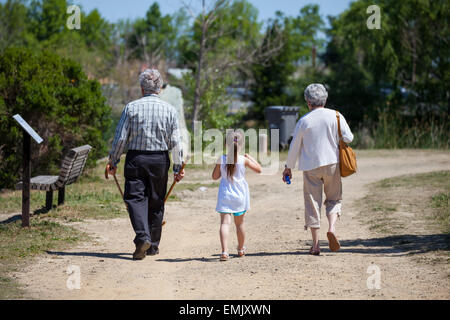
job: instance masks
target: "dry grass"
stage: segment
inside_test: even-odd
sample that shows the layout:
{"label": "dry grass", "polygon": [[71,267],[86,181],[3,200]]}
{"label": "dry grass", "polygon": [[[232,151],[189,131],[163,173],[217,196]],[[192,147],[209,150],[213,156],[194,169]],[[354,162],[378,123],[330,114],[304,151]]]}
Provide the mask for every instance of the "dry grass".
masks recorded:
{"label": "dry grass", "polygon": [[9,275],[10,272],[19,270],[25,266],[32,258],[52,249],[61,249],[69,245],[72,246],[80,241],[89,239],[87,235],[71,227],[62,225],[48,217],[36,217],[31,220],[31,224],[30,228],[22,228],[20,220],[0,224],[0,299],[9,299],[22,298],[24,294],[23,290]]}
{"label": "dry grass", "polygon": [[415,175],[410,175],[382,180],[374,184],[369,186],[370,192],[365,198],[361,200],[361,204],[364,209],[361,215],[368,221],[371,230],[392,234],[396,234],[412,228],[416,231],[437,231],[445,233],[450,233],[450,223],[448,201],[448,195],[450,191],[450,171],[439,171],[430,173]]}
{"label": "dry grass", "polygon": [[442,268],[447,266],[450,262],[450,209],[448,201],[450,190],[450,171],[440,171],[423,174],[402,176],[383,180],[369,186],[369,194],[360,201],[361,211],[358,217],[360,221],[367,223],[372,232],[396,239],[393,245],[399,248],[409,247],[414,258],[417,262],[424,263]]}

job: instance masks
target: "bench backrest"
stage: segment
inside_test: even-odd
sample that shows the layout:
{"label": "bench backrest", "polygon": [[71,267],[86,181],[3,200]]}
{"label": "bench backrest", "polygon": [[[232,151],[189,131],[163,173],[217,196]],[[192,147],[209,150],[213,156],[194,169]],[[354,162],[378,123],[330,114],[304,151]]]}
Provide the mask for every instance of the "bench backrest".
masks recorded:
{"label": "bench backrest", "polygon": [[86,145],[80,147],[69,150],[69,151],[63,160],[61,169],[60,174],[58,180],[56,184],[60,187],[74,183],[82,173],[89,153],[92,148],[90,145]]}

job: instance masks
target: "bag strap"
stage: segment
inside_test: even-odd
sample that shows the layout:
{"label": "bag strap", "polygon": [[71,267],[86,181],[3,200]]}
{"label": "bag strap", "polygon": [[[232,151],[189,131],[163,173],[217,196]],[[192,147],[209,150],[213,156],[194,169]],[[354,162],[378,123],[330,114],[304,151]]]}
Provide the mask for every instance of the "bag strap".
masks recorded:
{"label": "bag strap", "polygon": [[338,130],[339,138],[342,139],[342,136],[340,124],[340,116],[338,111],[336,109],[336,114],[338,126]]}

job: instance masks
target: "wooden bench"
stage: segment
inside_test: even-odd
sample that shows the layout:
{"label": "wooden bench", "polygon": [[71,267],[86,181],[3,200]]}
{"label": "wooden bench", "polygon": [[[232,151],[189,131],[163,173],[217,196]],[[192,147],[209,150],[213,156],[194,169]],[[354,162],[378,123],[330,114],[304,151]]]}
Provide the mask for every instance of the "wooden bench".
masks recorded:
{"label": "wooden bench", "polygon": [[[46,209],[51,211],[53,203],[53,191],[58,190],[58,205],[64,204],[65,199],[65,186],[74,183],[82,173],[89,153],[92,148],[90,145],[86,145],[77,148],[71,149],[67,154],[63,160],[59,176],[41,176],[33,177],[30,182],[30,188],[33,190],[46,190]],[[17,189],[22,189],[22,182],[17,184]]]}

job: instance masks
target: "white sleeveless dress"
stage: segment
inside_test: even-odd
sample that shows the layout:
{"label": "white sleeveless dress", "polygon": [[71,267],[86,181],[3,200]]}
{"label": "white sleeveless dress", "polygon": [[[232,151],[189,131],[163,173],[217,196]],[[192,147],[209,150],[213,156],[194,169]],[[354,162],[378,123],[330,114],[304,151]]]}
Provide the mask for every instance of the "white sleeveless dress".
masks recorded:
{"label": "white sleeveless dress", "polygon": [[226,167],[226,155],[223,155],[221,159],[221,180],[218,193],[218,197],[216,211],[220,213],[239,213],[250,210],[250,196],[248,184],[245,178],[245,157],[239,155],[236,165],[236,169],[232,181],[228,179]]}

